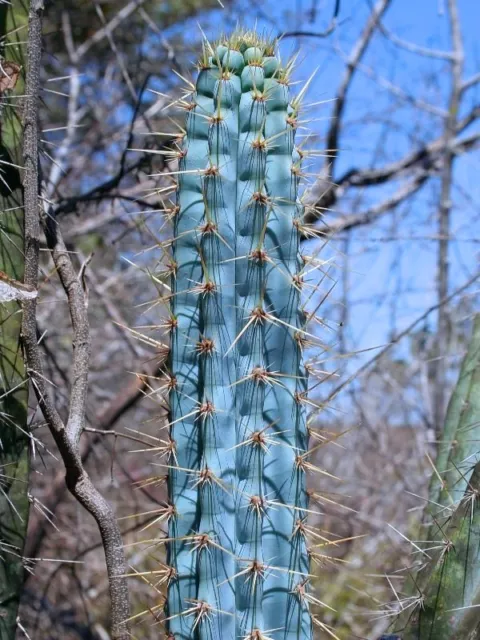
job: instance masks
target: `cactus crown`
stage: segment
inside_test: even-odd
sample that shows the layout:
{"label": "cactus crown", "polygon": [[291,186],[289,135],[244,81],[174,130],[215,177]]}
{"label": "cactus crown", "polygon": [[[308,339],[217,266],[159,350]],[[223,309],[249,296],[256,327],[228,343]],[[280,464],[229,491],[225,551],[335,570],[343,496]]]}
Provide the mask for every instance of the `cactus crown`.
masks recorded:
{"label": "cactus crown", "polygon": [[214,52],[220,46],[243,53],[250,48],[257,48],[262,51],[262,55],[268,57],[276,55],[277,46],[277,39],[262,35],[253,30],[239,28],[229,36],[221,36],[213,49]]}

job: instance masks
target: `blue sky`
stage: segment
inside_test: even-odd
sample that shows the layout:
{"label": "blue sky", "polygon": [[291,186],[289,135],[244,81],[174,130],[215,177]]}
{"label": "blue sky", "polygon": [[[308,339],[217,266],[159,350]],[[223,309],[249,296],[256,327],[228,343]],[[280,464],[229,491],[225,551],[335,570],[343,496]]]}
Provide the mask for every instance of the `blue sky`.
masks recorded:
{"label": "blue sky", "polygon": [[[366,300],[356,307],[349,330],[353,342],[364,348],[383,342],[391,328],[391,308],[374,301],[389,294],[400,298],[402,304],[396,313],[397,328],[401,329],[434,301],[435,242],[426,240],[404,241],[396,246],[381,239],[392,235],[390,215],[375,230],[366,228],[355,235],[352,247],[353,256],[349,264],[352,299]],[[393,104],[391,94],[359,71],[351,87],[349,107],[345,116],[346,128],[340,144],[341,152],[336,175],[353,166],[367,166],[376,154],[375,167],[399,158],[412,146],[411,135],[415,134],[416,143],[437,138],[441,130],[441,119],[428,113],[413,112],[410,106],[397,108],[391,119],[399,128],[398,132],[375,120],[375,115]],[[447,103],[449,83],[445,62],[422,58],[398,48],[377,35],[363,61],[379,74],[404,90],[436,106],[444,107]],[[342,24],[328,40],[301,39],[300,48],[304,60],[299,72],[305,78],[315,66],[321,67],[309,92],[313,100],[333,98],[344,63],[332,50],[332,42],[347,54],[364,24],[369,8],[368,1],[359,0],[355,2],[343,2],[340,17]],[[478,152],[473,152],[456,163],[455,180],[468,197],[455,188],[454,193],[453,231],[461,241],[451,244],[451,286],[454,290],[478,265],[478,245],[463,241],[480,237],[478,161]],[[439,14],[440,1],[394,0],[384,18],[384,24],[398,36],[423,46],[448,50],[450,41],[447,17]],[[406,205],[397,209],[398,235],[431,235],[435,228],[434,215],[440,180],[435,179],[430,186]],[[460,0],[459,8],[465,51],[465,78],[480,70],[478,32],[480,25],[480,3]],[[464,112],[480,101],[478,91],[471,90],[464,101]],[[354,120],[370,112],[374,122],[356,124]],[[371,192],[376,195],[370,200],[367,194],[365,204],[376,202],[383,188]],[[326,24],[324,19],[307,28],[322,30]],[[328,115],[330,105],[326,105],[318,115]],[[311,125],[324,130],[328,122]],[[382,135],[382,149],[374,148]],[[287,7],[286,3],[277,3],[277,7]],[[346,213],[355,211],[342,206]],[[394,272],[392,264],[399,265]]]}

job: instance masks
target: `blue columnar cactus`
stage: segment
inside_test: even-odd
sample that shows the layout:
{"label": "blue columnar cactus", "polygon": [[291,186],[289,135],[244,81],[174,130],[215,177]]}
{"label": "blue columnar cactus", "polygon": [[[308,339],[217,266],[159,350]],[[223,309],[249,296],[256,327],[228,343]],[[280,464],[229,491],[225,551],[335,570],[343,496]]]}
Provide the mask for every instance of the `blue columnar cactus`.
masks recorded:
{"label": "blue columnar cactus", "polygon": [[308,436],[306,409],[307,373],[301,356],[307,336],[300,298],[305,265],[299,252],[303,208],[298,193],[302,153],[294,144],[300,98],[291,99],[289,85],[291,66],[283,67],[275,52],[275,44],[249,32],[238,32],[215,47],[206,42],[190,104],[180,152],[177,203],[172,212],[174,219],[171,308],[170,391],[169,489],[167,562],[169,567],[166,621],[169,637],[178,640],[262,640],[307,640],[312,637],[312,620],[309,610],[309,559],[305,522],[308,506],[306,483]]}

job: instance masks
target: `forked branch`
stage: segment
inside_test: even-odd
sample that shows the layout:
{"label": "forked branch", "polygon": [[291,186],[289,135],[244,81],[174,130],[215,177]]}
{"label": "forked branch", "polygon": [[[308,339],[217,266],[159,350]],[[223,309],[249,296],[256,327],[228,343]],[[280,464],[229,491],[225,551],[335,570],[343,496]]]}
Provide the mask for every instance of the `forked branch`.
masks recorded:
{"label": "forked branch", "polygon": [[27,362],[27,371],[46,421],[59,450],[66,469],[66,484],[73,495],[95,519],[100,531],[105,552],[111,599],[112,637],[116,640],[127,640],[129,636],[126,620],[129,616],[129,605],[127,585],[125,575],[126,567],[120,530],[111,507],[94,486],[83,465],[79,447],[80,436],[84,428],[90,352],[90,335],[86,299],[82,284],[76,273],[57,224],[48,208],[41,212],[38,190],[39,180],[38,145],[38,114],[42,41],[42,15],[44,7],[43,0],[33,0],[30,6],[26,90],[24,153],[25,227],[25,284],[37,288],[38,275],[40,225],[47,239],[47,244],[67,298],[73,330],[73,343],[72,384],[67,422],[64,423],[50,395],[36,334],[36,298],[25,302],[22,328],[22,336]]}

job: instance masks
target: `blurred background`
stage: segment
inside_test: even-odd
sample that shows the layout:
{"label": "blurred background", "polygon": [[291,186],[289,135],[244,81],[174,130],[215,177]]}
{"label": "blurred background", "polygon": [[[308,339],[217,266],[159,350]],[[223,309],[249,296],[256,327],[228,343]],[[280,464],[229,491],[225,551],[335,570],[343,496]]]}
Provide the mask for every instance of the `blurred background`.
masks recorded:
{"label": "blurred background", "polygon": [[[342,436],[316,451],[314,463],[341,479],[315,474],[309,486],[328,496],[311,522],[342,542],[329,546],[314,568],[316,595],[337,610],[321,614],[341,639],[377,639],[388,626],[388,612],[401,586],[401,569],[411,563],[413,547],[405,538],[416,538],[432,467],[427,460],[434,455],[448,400],[470,334],[473,309],[478,308],[480,231],[480,52],[477,39],[480,22],[480,4],[467,0],[303,0],[258,2],[202,0],[66,0],[47,4],[44,26],[44,56],[41,118],[43,183],[78,268],[85,260],[93,344],[87,430],[81,441],[82,457],[97,486],[112,503],[120,519],[132,571],[149,571],[162,560],[162,551],[139,541],[159,536],[165,488],[157,479],[166,460],[150,446],[160,447],[166,411],[160,394],[165,337],[162,324],[166,257],[157,245],[172,232],[161,210],[170,199],[174,162],[158,151],[172,149],[184,117],[181,101],[186,83],[193,80],[203,32],[213,41],[239,24],[281,37],[281,57],[297,56],[294,93],[312,74],[298,135],[312,151],[306,163],[305,197],[307,216],[316,233],[304,241],[304,252],[325,260],[321,276],[313,272],[311,283],[322,282],[307,304],[324,319],[312,328],[323,346],[306,352],[315,369],[328,372],[310,392],[319,432]],[[61,463],[39,412],[31,417],[43,446],[35,449],[27,556],[35,559],[28,574],[20,616],[19,639],[108,640],[108,588],[97,526],[66,491]],[[71,333],[66,302],[47,253],[43,251],[38,323],[52,391],[60,410],[67,410],[71,355]],[[162,585],[147,577],[131,579],[134,614],[160,604]],[[162,633],[153,612],[137,618],[132,635],[139,640],[158,638]]]}

